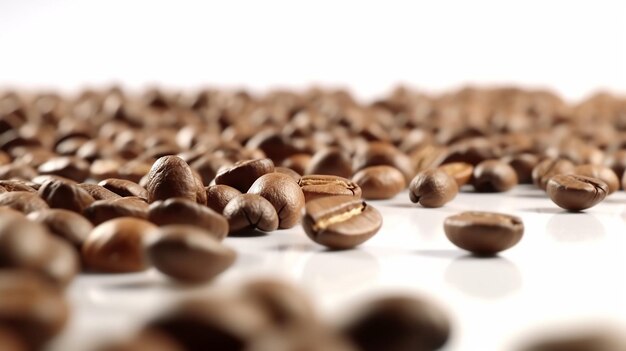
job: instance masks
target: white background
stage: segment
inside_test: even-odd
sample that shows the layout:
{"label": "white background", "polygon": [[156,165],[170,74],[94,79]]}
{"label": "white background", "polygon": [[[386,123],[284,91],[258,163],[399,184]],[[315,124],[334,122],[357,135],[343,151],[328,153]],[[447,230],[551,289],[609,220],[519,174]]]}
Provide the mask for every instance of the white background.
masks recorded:
{"label": "white background", "polygon": [[626,3],[620,0],[556,1],[535,0],[523,1],[480,0],[474,1],[310,1],[164,1],[0,0],[0,85],[75,88],[88,84],[97,85],[116,81],[137,88],[153,83],[186,88],[208,84],[245,86],[260,89],[278,86],[305,87],[312,83],[346,85],[363,97],[384,93],[395,83],[406,82],[423,89],[439,90],[467,83],[513,83],[554,88],[569,98],[580,98],[600,88],[626,92]]}

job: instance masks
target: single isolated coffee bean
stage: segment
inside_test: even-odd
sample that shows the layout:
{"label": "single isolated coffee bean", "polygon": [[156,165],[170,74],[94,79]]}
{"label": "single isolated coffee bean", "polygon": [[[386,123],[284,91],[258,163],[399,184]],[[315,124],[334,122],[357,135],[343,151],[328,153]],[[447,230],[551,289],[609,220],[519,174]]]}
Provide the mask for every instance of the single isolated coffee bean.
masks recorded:
{"label": "single isolated coffee bean", "polygon": [[109,178],[110,179],[105,179],[97,184],[123,197],[134,196],[142,198],[148,200],[148,195],[147,190],[136,183],[125,179]]}
{"label": "single isolated coffee bean", "polygon": [[145,270],[148,267],[144,252],[144,244],[150,235],[157,227],[148,221],[140,219],[127,217],[123,217],[107,221],[94,228],[83,245],[82,250],[82,257],[83,261],[88,267],[97,271],[116,273],[133,272]]}
{"label": "single isolated coffee bean", "polygon": [[221,214],[228,203],[236,196],[241,195],[240,191],[232,187],[225,185],[212,185],[205,188],[207,196],[207,206],[212,209],[216,212]]}
{"label": "single isolated coffee bean", "polygon": [[157,270],[177,280],[198,283],[209,281],[224,271],[233,264],[236,258],[235,251],[225,246],[215,239],[212,233],[194,226],[182,225],[167,225],[157,229],[147,246],[147,254],[151,262]]}
{"label": "single isolated coffee bean", "polygon": [[37,211],[44,210],[49,208],[48,204],[36,193],[28,191],[16,191],[12,192],[0,193],[0,206],[5,206],[20,212],[26,214]]}
{"label": "single isolated coffee bean", "polygon": [[252,194],[242,194],[232,199],[224,209],[223,213],[224,217],[228,220],[230,233],[235,233],[240,232],[244,234],[251,232],[257,229],[266,232],[278,229],[279,220],[274,206],[267,200],[260,195]]}
{"label": "single isolated coffee bean", "polygon": [[451,333],[451,324],[449,318],[443,310],[432,302],[417,297],[407,296],[389,296],[368,303],[361,307],[345,322],[341,329],[343,334],[360,350],[365,351],[433,351],[442,348],[447,342]]}
{"label": "single isolated coffee bean", "polygon": [[594,206],[603,200],[608,195],[608,185],[600,179],[571,174],[569,175],[558,175],[553,177],[548,181],[547,188],[547,192],[552,201],[560,207],[570,211],[581,211]]}
{"label": "single isolated coffee bean", "polygon": [[290,177],[286,175],[278,173],[269,173],[258,178],[252,185],[247,193],[260,195],[271,203],[274,207],[277,213],[279,220],[279,227],[284,229],[293,227],[300,221],[305,202],[305,197],[299,185]]}
{"label": "single isolated coffee bean", "polygon": [[474,168],[472,164],[461,162],[453,162],[439,166],[438,169],[442,170],[448,174],[453,177],[459,188],[466,184],[471,180]]}
{"label": "single isolated coffee bean", "polygon": [[575,168],[574,164],[570,161],[566,159],[547,159],[540,162],[533,168],[532,175],[533,182],[536,186],[545,191],[548,183],[549,179],[556,175],[565,174],[569,174],[573,173]]}
{"label": "single isolated coffee bean", "polygon": [[236,189],[243,193],[247,192],[251,185],[260,177],[265,174],[274,172],[274,164],[271,159],[260,159],[240,161],[218,172],[215,178],[215,183],[227,185]]}
{"label": "single isolated coffee bean", "polygon": [[444,231],[449,240],[458,247],[471,252],[477,255],[486,256],[493,255],[510,248],[517,244],[521,240],[524,230],[524,226],[522,220],[518,217],[499,213],[470,211],[447,217],[444,222]]}
{"label": "single isolated coffee bean", "polygon": [[28,214],[27,218],[32,221],[40,223],[47,227],[50,232],[51,233],[63,239],[75,247],[79,249],[93,228],[93,226],[86,218],[81,215],[71,211],[63,209],[49,209],[47,210],[39,211]]}
{"label": "single isolated coffee bean", "polygon": [[[158,200],[164,200],[174,197],[180,197],[189,199],[189,200],[201,203],[202,199],[198,197],[199,191],[199,187],[198,180],[187,163],[177,156],[165,156],[156,160],[146,178],[146,189],[148,193],[148,200],[150,203]],[[202,186],[201,192],[204,193],[204,187]],[[203,202],[206,203],[206,197]]]}
{"label": "single isolated coffee bean", "polygon": [[109,190],[101,186],[96,184],[86,183],[82,183],[77,186],[84,190],[96,200],[108,200],[122,198],[118,195]]}
{"label": "single isolated coffee bean", "polygon": [[307,202],[320,198],[331,196],[342,196],[346,195],[360,198],[362,194],[361,188],[355,183],[346,178],[329,175],[307,175],[302,177],[298,183],[301,188]]}
{"label": "single isolated coffee bean", "polygon": [[229,231],[228,222],[223,216],[207,207],[183,198],[172,198],[167,200],[154,202],[149,206],[148,213],[148,220],[159,226],[175,224],[186,224],[199,227],[206,231],[216,239],[221,241],[226,237]]}
{"label": "single isolated coffee bean", "polygon": [[336,147],[329,147],[317,151],[310,160],[304,174],[317,174],[332,175],[345,178],[349,178],[353,175],[352,161],[347,153]]}
{"label": "single isolated coffee bean", "polygon": [[112,219],[122,217],[132,217],[142,219],[147,219],[148,215],[149,205],[142,199],[135,197],[125,197],[111,200],[100,200],[93,203],[83,211],[84,217],[88,219],[92,224],[97,225]]}
{"label": "single isolated coffee bean", "polygon": [[362,197],[365,199],[371,199],[375,200],[380,199],[388,199],[393,197],[403,190],[406,186],[406,182],[403,174],[398,170],[390,166],[382,165],[380,166],[375,166],[367,167],[359,171],[352,177],[352,181],[358,185],[362,191]]}
{"label": "single isolated coffee bean", "polygon": [[424,207],[433,208],[442,206],[454,199],[458,192],[458,187],[456,181],[447,173],[439,169],[430,169],[421,172],[414,177],[409,186],[409,194],[410,200],[414,203],[418,203]]}
{"label": "single isolated coffee bean", "polygon": [[84,190],[77,185],[56,180],[44,183],[40,188],[38,192],[41,198],[44,199],[50,208],[55,208],[66,209],[74,212],[81,213],[96,200]]}
{"label": "single isolated coffee bean", "polygon": [[509,164],[515,171],[517,175],[519,184],[531,184],[533,181],[532,173],[534,168],[539,162],[539,158],[537,155],[529,153],[524,153],[516,155],[508,156],[503,158],[502,161]]}
{"label": "single isolated coffee bean", "polygon": [[305,213],[302,224],[307,235],[315,242],[333,249],[349,249],[358,246],[373,237],[381,227],[383,220],[380,212],[357,197],[350,196],[334,196],[317,199],[309,202],[305,205]]}
{"label": "single isolated coffee bean", "polygon": [[473,185],[477,192],[505,192],[511,189],[518,184],[517,174],[511,166],[498,160],[487,160],[478,164],[475,168],[473,174]]}
{"label": "single isolated coffee bean", "polygon": [[574,174],[594,178],[601,180],[607,184],[608,188],[608,195],[620,189],[620,181],[615,173],[611,168],[604,166],[592,164],[586,164],[582,165],[576,166],[574,170]]}

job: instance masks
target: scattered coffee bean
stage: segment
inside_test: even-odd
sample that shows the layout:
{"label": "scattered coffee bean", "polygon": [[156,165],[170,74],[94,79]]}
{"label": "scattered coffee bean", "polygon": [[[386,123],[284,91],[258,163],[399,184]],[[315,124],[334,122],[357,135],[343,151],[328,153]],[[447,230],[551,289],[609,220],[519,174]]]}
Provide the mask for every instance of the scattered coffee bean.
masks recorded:
{"label": "scattered coffee bean", "polygon": [[409,186],[409,194],[410,200],[414,203],[418,203],[422,206],[432,208],[437,207],[441,207],[455,198],[458,192],[458,187],[456,181],[447,173],[442,170],[436,169],[430,169],[417,174],[411,182]]}
{"label": "scattered coffee bean", "polygon": [[332,175],[345,178],[349,178],[353,175],[352,161],[347,153],[335,147],[330,147],[328,148],[322,149],[315,153],[308,163],[308,165],[303,174],[311,175],[309,174],[317,174]]}
{"label": "scattered coffee bean", "polygon": [[570,211],[581,211],[594,206],[603,200],[607,196],[609,189],[607,184],[600,179],[571,174],[569,175],[557,175],[551,178],[548,182],[546,190],[551,200],[560,207]]}
{"label": "scattered coffee bean", "polygon": [[91,196],[96,200],[109,200],[121,198],[122,197],[101,186],[96,184],[84,183],[80,183],[79,187],[87,192]]}
{"label": "scattered coffee bean", "polygon": [[77,185],[56,180],[43,184],[38,191],[40,197],[47,203],[50,208],[56,208],[65,209],[79,213],[82,213],[85,208],[92,204],[95,200],[91,195]]}
{"label": "scattered coffee bean", "polygon": [[89,175],[89,164],[84,160],[77,157],[62,156],[50,159],[42,164],[38,168],[38,173],[45,175],[56,175],[71,179],[77,182],[83,182]]}
{"label": "scattered coffee bean", "polygon": [[82,216],[74,212],[63,209],[49,209],[30,213],[26,216],[29,220],[40,223],[47,227],[50,232],[51,233],[65,240],[76,248],[80,248],[91,230],[93,229],[93,225],[86,219]]}
{"label": "scattered coffee bean", "polygon": [[228,203],[235,197],[242,194],[236,189],[226,185],[212,185],[205,188],[207,196],[207,206],[212,209],[216,212],[221,214]]}
{"label": "scattered coffee bean", "polygon": [[605,166],[591,164],[582,165],[576,166],[574,170],[574,174],[594,178],[601,180],[607,184],[608,188],[608,195],[620,189],[620,180],[612,169]]}
{"label": "scattered coffee bean", "polygon": [[238,190],[243,193],[248,191],[251,185],[260,177],[265,174],[274,172],[274,163],[269,159],[258,159],[252,160],[240,161],[231,166],[219,171],[215,179],[215,184],[222,184],[230,186]]}
{"label": "scattered coffee bean", "polygon": [[6,190],[8,192],[19,191],[36,192],[36,188],[35,190],[28,182],[21,180],[14,179],[12,180],[0,180],[0,186]]}
{"label": "scattered coffee bean", "polygon": [[128,180],[122,179],[110,178],[101,181],[97,184],[123,197],[134,196],[148,200],[148,195],[147,190],[142,187],[138,184],[134,182]]}
{"label": "scattered coffee bean", "polygon": [[44,210],[49,208],[48,204],[44,200],[39,197],[37,193],[32,192],[28,191],[13,191],[13,192],[0,193],[0,206],[6,206],[23,213],[26,214],[37,211]]}
{"label": "scattered coffee bean", "polygon": [[298,183],[305,197],[305,201],[308,202],[320,198],[331,196],[341,196],[346,195],[361,198],[362,190],[358,185],[348,179],[336,176],[326,175],[307,175],[302,177]]}
{"label": "scattered coffee bean", "polygon": [[[198,197],[198,181],[191,169],[183,160],[176,156],[165,156],[158,159],[153,165],[150,171],[146,177],[146,187],[149,202],[153,202],[159,200],[164,200],[174,197],[182,197],[197,202],[202,202]],[[204,193],[204,187],[202,186],[202,193]]]}
{"label": "scattered coffee bean", "polygon": [[147,219],[148,215],[149,205],[142,199],[135,197],[127,197],[109,200],[100,200],[93,203],[84,210],[83,214],[92,224],[97,225],[112,219],[122,217],[132,217],[142,219]]}
{"label": "scattered coffee bean", "polygon": [[300,221],[305,201],[304,195],[299,185],[290,177],[286,175],[278,173],[269,173],[258,178],[251,186],[247,193],[260,195],[270,202],[274,207],[277,213],[279,220],[279,228],[290,228],[296,225]]}
{"label": "scattered coffee bean", "polygon": [[172,198],[167,200],[154,202],[149,206],[148,215],[148,219],[153,223],[159,226],[174,224],[186,224],[196,226],[202,228],[219,241],[226,237],[229,231],[228,222],[221,214],[215,212],[207,207],[182,198]]}
{"label": "scattered coffee bean", "polygon": [[556,175],[563,174],[570,174],[574,172],[575,165],[571,161],[563,159],[546,159],[537,164],[533,169],[532,174],[533,183],[541,189],[545,191],[548,183],[549,179]]}
{"label": "scattered coffee bean", "polygon": [[470,211],[451,216],[445,219],[444,224],[444,230],[449,240],[458,247],[478,255],[482,255],[486,256],[493,255],[510,248],[517,244],[522,238],[524,230],[524,226],[522,220],[517,217],[505,214],[488,212]]}
{"label": "scattered coffee bean", "polygon": [[519,184],[529,184],[533,183],[533,179],[532,174],[533,170],[539,162],[539,158],[538,155],[527,153],[520,154],[509,156],[502,159],[502,161],[509,164],[515,171],[518,178]]}
{"label": "scattered coffee bean", "polygon": [[27,342],[21,338],[17,333],[5,327],[0,327],[0,350],[7,351],[28,351]]}
{"label": "scattered coffee bean", "polygon": [[278,228],[279,221],[278,216],[274,207],[267,199],[255,194],[242,194],[232,199],[224,209],[223,213],[224,217],[228,220],[230,233],[241,232],[250,232],[256,229],[263,231],[272,231]]}
{"label": "scattered coffee bean", "polygon": [[283,167],[275,167],[275,173],[278,173],[286,175],[293,179],[296,182],[300,181],[301,175],[289,168]]}
{"label": "scattered coffee bean", "polygon": [[390,166],[383,165],[381,166],[375,166],[367,167],[357,172],[352,178],[352,182],[356,183],[362,189],[362,197],[365,199],[388,199],[393,197],[403,190],[406,186],[406,182],[403,174],[398,170]]}
{"label": "scattered coffee bean", "polygon": [[301,176],[306,174],[306,170],[311,161],[312,157],[311,155],[304,153],[299,153],[301,154],[296,154],[289,157],[284,160],[281,164],[281,166],[291,169],[296,172]]}
{"label": "scattered coffee bean", "polygon": [[477,192],[504,192],[509,190],[518,184],[517,176],[515,171],[509,164],[496,160],[487,160],[478,164],[475,168],[473,174],[473,185]]}
{"label": "scattered coffee bean", "polygon": [[45,259],[46,252],[48,249],[49,237],[49,233],[43,225],[29,221],[19,212],[8,210],[0,211],[0,268],[14,268],[35,269],[40,266]]}
{"label": "scattered coffee bean", "polygon": [[453,177],[459,189],[470,181],[475,167],[471,164],[462,162],[454,162],[450,163],[444,164],[438,167],[438,169],[442,170],[448,174]]}
{"label": "scattered coffee bean", "polygon": [[67,286],[74,278],[78,273],[80,269],[79,257],[77,249],[64,240],[57,237],[49,237],[48,240],[46,257],[39,267],[37,267],[37,271],[41,273],[53,283],[61,287]]}
{"label": "scattered coffee bean", "polygon": [[534,341],[525,346],[520,349],[522,351],[615,351],[626,350],[626,340],[623,336],[608,330],[584,330],[557,336],[548,337],[544,337],[540,340]]}

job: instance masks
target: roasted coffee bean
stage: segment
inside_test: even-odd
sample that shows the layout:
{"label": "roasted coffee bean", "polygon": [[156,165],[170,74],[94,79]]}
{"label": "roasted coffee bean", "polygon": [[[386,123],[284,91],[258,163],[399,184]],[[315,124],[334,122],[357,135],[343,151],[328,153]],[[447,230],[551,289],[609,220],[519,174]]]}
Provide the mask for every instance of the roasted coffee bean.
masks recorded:
{"label": "roasted coffee bean", "polygon": [[608,185],[600,179],[571,174],[569,175],[557,175],[551,178],[548,182],[546,191],[553,202],[560,207],[570,211],[581,211],[594,206],[603,200],[607,195],[609,191]]}
{"label": "roasted coffee bean", "polygon": [[384,142],[373,142],[368,144],[364,151],[359,153],[355,159],[354,165],[355,172],[370,166],[385,165],[391,166],[401,171],[404,175],[407,182],[414,177],[415,173],[414,170],[415,166],[409,157],[398,150],[394,145]]}
{"label": "roasted coffee bean", "polygon": [[504,192],[509,190],[518,184],[517,175],[514,169],[506,163],[496,160],[487,160],[478,164],[474,170],[472,183],[477,192]]}
{"label": "roasted coffee bean", "polygon": [[360,198],[362,194],[361,188],[355,183],[348,179],[336,176],[324,175],[307,175],[302,177],[298,183],[302,190],[305,197],[305,201],[308,202],[320,198],[331,196],[335,196],[348,195]]}
{"label": "roasted coffee bean", "polygon": [[21,180],[14,179],[12,180],[0,180],[0,186],[8,192],[18,191],[35,192],[36,192],[36,188],[35,190],[31,185],[28,185],[31,183]]}
{"label": "roasted coffee bean", "polygon": [[454,162],[452,163],[443,164],[437,168],[441,170],[452,176],[456,183],[459,189],[470,181],[475,167],[471,164],[462,162]]}
{"label": "roasted coffee bean", "polygon": [[174,224],[186,224],[196,226],[205,230],[218,240],[221,240],[226,237],[229,231],[228,222],[221,214],[214,211],[207,207],[182,198],[173,198],[163,201],[158,201],[154,202],[149,206],[148,215],[148,219],[153,223],[159,226]]}
{"label": "roasted coffee bean", "polygon": [[13,332],[28,345],[27,350],[39,350],[44,349],[44,345],[61,332],[68,320],[69,314],[69,307],[58,289],[50,285],[39,276],[21,271],[0,271],[0,321],[1,326]]}
{"label": "roasted coffee bean", "polygon": [[576,166],[574,170],[574,174],[580,175],[588,177],[595,178],[601,180],[607,184],[608,188],[608,195],[620,189],[620,181],[615,173],[612,169],[605,166],[591,164],[587,164],[583,165]]}
{"label": "roasted coffee bean", "polygon": [[458,247],[478,255],[493,255],[510,248],[517,244],[523,236],[524,228],[523,222],[520,218],[506,214],[487,212],[470,211],[447,217],[444,222],[444,230],[449,240]]}
{"label": "roasted coffee bean", "polygon": [[289,157],[284,160],[281,164],[281,166],[292,169],[293,171],[297,172],[300,176],[304,175],[309,164],[311,162],[312,156],[308,154],[302,153],[300,154],[296,154]]}
{"label": "roasted coffee bean", "polygon": [[626,149],[621,149],[606,157],[605,165],[613,170],[620,180],[623,176],[624,172],[626,169]]}
{"label": "roasted coffee bean", "polygon": [[28,221],[20,212],[9,210],[4,210],[0,212],[0,268],[13,268],[36,269],[44,261],[49,241],[49,233],[43,225]]}
{"label": "roasted coffee bean", "polygon": [[533,180],[532,174],[533,170],[539,162],[539,157],[536,155],[528,153],[524,153],[522,154],[514,155],[503,158],[502,161],[509,164],[515,171],[517,175],[519,184],[531,184]]}
{"label": "roasted coffee bean", "polygon": [[226,185],[212,185],[205,188],[207,196],[207,206],[217,212],[221,214],[228,203],[235,197],[242,194],[236,189]]}
{"label": "roasted coffee bean", "polygon": [[44,210],[49,208],[48,204],[44,200],[40,198],[38,194],[33,192],[27,191],[16,191],[12,192],[0,193],[0,206],[6,206],[23,213],[26,214],[37,211]]}
{"label": "roasted coffee bean", "polygon": [[27,342],[21,338],[17,333],[5,327],[0,327],[0,350],[7,351],[28,351]]}
{"label": "roasted coffee bean", "polygon": [[282,167],[275,167],[275,173],[278,173],[286,175],[293,179],[296,182],[298,182],[302,176],[290,168]]}
{"label": "roasted coffee bean", "polygon": [[134,182],[128,180],[122,179],[110,178],[101,181],[97,184],[123,197],[134,196],[148,200],[148,194],[146,190],[138,184]]}
{"label": "roasted coffee bean", "polygon": [[332,175],[345,178],[349,178],[353,175],[352,161],[347,153],[336,147],[331,147],[322,149],[315,153],[308,163],[308,165],[303,174],[317,174]]}
{"label": "roasted coffee bean", "polygon": [[95,200],[91,195],[77,185],[71,184],[56,180],[54,181],[50,181],[42,185],[38,191],[39,196],[47,203],[50,208],[56,208],[65,209],[79,213],[82,213],[85,208],[92,204]]}
{"label": "roasted coffee bean", "polygon": [[124,217],[110,220],[99,225],[92,230],[83,245],[82,250],[82,260],[88,267],[96,271],[118,273],[142,271],[148,267],[146,258],[144,252],[144,244],[151,234],[157,227],[148,221],[140,219],[128,217]]}
{"label": "roasted coffee bean", "polygon": [[432,302],[417,297],[403,296],[388,296],[371,302],[361,307],[345,322],[341,329],[343,333],[359,350],[368,351],[433,351],[442,348],[447,342],[451,333],[451,323],[445,312]]}
{"label": "roasted coffee bean", "polygon": [[122,165],[119,169],[117,177],[135,182],[140,182],[141,178],[145,176],[149,173],[151,168],[151,164],[145,161],[141,160],[132,160]]}
{"label": "roasted coffee bean", "polygon": [[112,159],[97,159],[92,162],[89,169],[91,179],[101,180],[118,177],[118,171],[122,164],[122,160]]}
{"label": "roasted coffee bean", "polygon": [[235,251],[225,246],[214,238],[214,234],[194,226],[182,225],[168,225],[158,228],[147,247],[147,254],[154,267],[161,272],[177,280],[198,283],[205,282],[213,279],[233,264],[236,258]]}
{"label": "roasted coffee bean", "polygon": [[[165,200],[169,198],[176,197],[186,198],[192,201],[202,203],[202,199],[198,198],[199,192],[199,183],[189,165],[177,156],[165,156],[158,159],[153,165],[150,171],[146,177],[146,187],[149,202],[153,202],[159,200]],[[203,185],[201,193],[205,193]],[[206,203],[206,197],[203,202]]]}
{"label": "roasted coffee bean", "polygon": [[79,184],[79,183],[71,179],[65,177],[54,175],[39,175],[39,176],[32,178],[31,181],[32,182],[31,187],[33,187],[38,190],[43,184],[53,181],[59,181],[63,182],[67,184],[71,184],[75,185]]}
{"label": "roasted coffee bean", "polygon": [[376,234],[382,225],[382,216],[377,210],[360,199],[352,196],[333,196],[318,199],[308,202],[305,207],[305,213],[302,224],[307,235],[315,242],[333,249],[349,249],[357,246],[368,240]]}
{"label": "roasted coffee bean", "polygon": [[432,169],[423,171],[415,176],[409,185],[409,194],[410,200],[414,203],[418,203],[422,206],[432,208],[437,207],[441,207],[455,198],[458,192],[458,187],[456,181],[447,173],[442,170],[436,169]]}
{"label": "roasted coffee bean", "polygon": [[533,169],[532,174],[533,183],[541,189],[545,191],[549,180],[551,177],[562,174],[570,174],[574,172],[575,165],[571,161],[563,159],[546,159],[537,164]]}
{"label": "roasted coffee bean", "polygon": [[224,158],[218,157],[214,155],[209,154],[205,154],[197,159],[190,163],[191,168],[197,172],[201,177],[202,183],[208,184],[214,179],[217,174],[220,167],[224,167],[231,166],[232,162]]}
{"label": "roasted coffee bean", "polygon": [[67,286],[74,278],[80,270],[79,256],[77,250],[66,241],[57,237],[49,237],[48,241],[46,257],[39,267],[37,267],[37,271],[42,274],[54,284],[61,287]]}
{"label": "roasted coffee bean", "polygon": [[0,166],[0,179],[4,180],[15,179],[29,180],[32,179],[38,175],[38,172],[32,167],[28,165],[18,164],[14,163]]}
{"label": "roasted coffee bean", "polygon": [[290,177],[286,175],[278,173],[269,173],[258,178],[251,186],[247,193],[260,195],[270,202],[274,207],[277,213],[279,220],[279,227],[284,229],[293,227],[300,221],[305,201],[304,195],[299,185]]}
{"label": "roasted coffee bean", "polygon": [[299,325],[290,328],[280,329],[274,329],[262,334],[253,344],[247,351],[324,351],[328,350],[337,351],[357,351],[357,349],[345,338],[338,334],[330,328],[320,325],[312,325],[304,327]]}
{"label": "roasted coffee bean", "polygon": [[381,166],[374,166],[365,168],[357,172],[352,178],[352,182],[356,183],[362,189],[362,197],[365,199],[388,199],[393,197],[403,190],[406,186],[406,182],[403,174],[393,167],[383,165]]}
{"label": "roasted coffee bean", "polygon": [[257,229],[263,231],[272,231],[278,228],[279,221],[278,216],[274,207],[267,199],[255,194],[242,194],[232,199],[224,209],[223,213],[224,217],[228,220],[230,233],[239,232],[249,232]]}
{"label": "roasted coffee bean", "polygon": [[258,159],[252,160],[240,161],[231,166],[219,171],[215,179],[215,184],[221,184],[228,185],[238,190],[243,193],[248,191],[251,185],[261,176],[265,174],[274,172],[274,163],[269,159]]}
{"label": "roasted coffee bean", "polygon": [[78,182],[83,182],[89,175],[89,164],[84,160],[77,157],[65,156],[61,156],[59,157],[53,158],[45,162],[38,167],[38,173],[46,175],[56,175],[68,178]]}
{"label": "roasted coffee bean", "polygon": [[86,219],[83,216],[71,211],[63,209],[49,209],[30,213],[27,217],[29,220],[40,223],[47,227],[50,232],[51,233],[63,239],[77,248],[80,248],[91,230],[93,229],[93,225]]}
{"label": "roasted coffee bean", "polygon": [[119,195],[99,185],[95,184],[86,183],[82,183],[78,186],[84,190],[96,200],[110,200],[122,198]]}
{"label": "roasted coffee bean", "polygon": [[583,330],[557,336],[548,336],[536,341],[525,343],[528,344],[518,349],[521,351],[617,351],[626,350],[626,340],[624,336],[610,330],[594,329]]}
{"label": "roasted coffee bean", "polygon": [[84,210],[83,214],[92,224],[97,225],[112,219],[122,217],[132,217],[142,219],[147,219],[149,206],[144,200],[136,197],[126,197],[109,200],[100,200],[93,203]]}

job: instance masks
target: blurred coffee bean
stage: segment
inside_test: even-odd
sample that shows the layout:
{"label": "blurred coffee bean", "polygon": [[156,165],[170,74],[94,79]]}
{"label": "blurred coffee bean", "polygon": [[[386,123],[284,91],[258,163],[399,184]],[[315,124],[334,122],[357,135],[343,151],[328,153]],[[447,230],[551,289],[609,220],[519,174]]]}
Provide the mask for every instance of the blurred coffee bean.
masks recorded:
{"label": "blurred coffee bean", "polygon": [[278,173],[286,175],[293,179],[296,182],[300,181],[301,175],[289,168],[283,167],[275,167],[275,169],[274,173]]}
{"label": "blurred coffee bean", "polygon": [[215,179],[215,183],[227,185],[237,189],[242,193],[247,192],[251,185],[261,176],[265,174],[274,172],[274,163],[269,159],[258,159],[254,160],[240,161],[218,172]]}
{"label": "blurred coffee bean", "polygon": [[28,351],[26,341],[21,338],[17,333],[5,327],[0,327],[0,350],[7,351]]}
{"label": "blurred coffee bean", "polygon": [[27,217],[29,220],[40,223],[47,227],[50,232],[51,233],[63,239],[76,248],[80,248],[91,230],[93,229],[93,225],[81,215],[71,211],[63,209],[50,209],[29,213]]}
{"label": "blurred coffee bean", "polygon": [[571,161],[563,159],[546,159],[537,164],[533,169],[532,174],[533,183],[541,189],[545,191],[548,182],[551,177],[561,174],[570,174],[574,172],[575,165]]}
{"label": "blurred coffee bean", "polygon": [[409,157],[401,152],[394,146],[391,144],[383,142],[373,142],[368,144],[364,151],[358,153],[354,161],[354,169],[357,171],[370,166],[385,165],[391,166],[401,171],[405,177],[407,182],[414,177],[415,173],[414,169],[415,167],[413,163]]}
{"label": "blurred coffee bean", "polygon": [[502,161],[509,164],[515,171],[517,175],[519,184],[531,184],[533,181],[532,172],[535,167],[539,162],[539,157],[536,155],[528,153],[521,154],[504,157]]}
{"label": "blurred coffee bean", "polygon": [[330,147],[329,148],[321,149],[313,155],[304,171],[306,175],[315,174],[332,175],[345,178],[349,178],[353,175],[352,161],[347,153],[338,148]]}
{"label": "blurred coffee bean", "polygon": [[97,159],[92,162],[89,169],[90,177],[96,180],[102,180],[110,178],[116,178],[118,175],[118,171],[121,166],[122,162],[116,159]]}
{"label": "blurred coffee bean", "polygon": [[29,180],[37,176],[38,172],[31,166],[27,165],[13,163],[1,166],[0,167],[0,179],[3,180],[16,179]]}
{"label": "blurred coffee bean", "polygon": [[47,254],[43,261],[37,270],[53,283],[60,287],[64,287],[70,284],[80,270],[80,261],[77,249],[70,245],[67,241],[57,237],[51,236],[48,240]]}
{"label": "blurred coffee bean", "polygon": [[311,162],[312,156],[308,154],[301,153],[299,154],[295,154],[283,160],[281,166],[291,169],[296,172],[301,176],[305,174],[307,168]]}
{"label": "blurred coffee bean", "polygon": [[123,179],[109,178],[101,181],[97,184],[123,197],[134,196],[148,200],[148,194],[146,190],[138,184],[134,182],[127,180]]}
{"label": "blurred coffee bean", "polygon": [[13,191],[13,192],[0,193],[0,206],[6,206],[23,213],[26,214],[37,211],[44,210],[49,208],[48,204],[44,200],[40,198],[38,194],[30,191]]}
{"label": "blurred coffee bean", "polygon": [[56,208],[65,209],[79,213],[82,213],[85,208],[92,204],[95,200],[91,195],[77,185],[57,180],[53,180],[43,184],[38,191],[39,196],[47,203],[50,208]]}
{"label": "blurred coffee bean", "polygon": [[97,225],[112,219],[122,217],[130,217],[142,219],[147,219],[149,206],[144,200],[136,197],[127,197],[121,198],[95,201],[83,211],[84,217],[88,219],[92,224]]}
{"label": "blurred coffee bean", "polygon": [[217,240],[221,240],[226,237],[229,231],[228,222],[221,214],[214,211],[207,207],[182,198],[173,198],[163,201],[157,201],[150,204],[148,212],[148,219],[153,223],[160,226],[175,224],[184,224],[196,226],[205,230]]}
{"label": "blurred coffee bean", "polygon": [[600,165],[588,164],[582,165],[576,166],[573,173],[575,174],[598,179],[606,183],[608,187],[608,195],[620,189],[620,180],[612,169],[608,167]]}
{"label": "blurred coffee bean", "polygon": [[98,349],[98,351],[186,351],[183,347],[171,337],[163,333],[148,329],[144,329],[137,334],[133,336],[128,340],[120,341],[108,344]]}
{"label": "blurred coffee bean", "polygon": [[438,168],[453,177],[459,189],[470,181],[475,167],[468,163],[460,162],[455,162],[451,163],[444,164],[436,168]]}
{"label": "blurred coffee bean", "polygon": [[487,160],[478,164],[474,169],[472,183],[477,192],[504,192],[509,190],[518,184],[517,175],[515,171],[509,164],[496,160]]}
{"label": "blurred coffee bean", "polygon": [[49,242],[49,233],[43,225],[27,220],[21,213],[9,210],[0,211],[0,268],[27,269],[35,269],[40,267],[45,258]]}
{"label": "blurred coffee bean", "polygon": [[565,334],[559,335],[539,337],[533,341],[524,343],[527,344],[517,350],[522,351],[613,351],[626,350],[626,340],[623,336],[612,330],[605,330],[597,328],[590,328],[587,330],[583,330]]}
{"label": "blurred coffee bean", "polygon": [[57,175],[71,179],[77,182],[83,182],[89,175],[89,164],[84,160],[77,157],[63,156],[59,156],[51,159],[45,162],[38,167],[38,172],[41,174]]}
{"label": "blurred coffee bean", "polygon": [[406,182],[403,174],[393,167],[384,165],[382,166],[374,166],[365,168],[357,172],[352,178],[352,182],[356,183],[362,189],[362,197],[365,199],[388,199],[393,197],[406,188]]}
{"label": "blurred coffee bean", "polygon": [[86,183],[82,183],[78,185],[78,186],[85,191],[96,200],[109,200],[121,198],[119,195],[101,186],[96,184]]}
{"label": "blurred coffee bean", "polygon": [[14,179],[12,180],[0,180],[0,187],[1,187],[8,192],[18,191],[35,192],[37,191],[27,182],[22,180]]}

